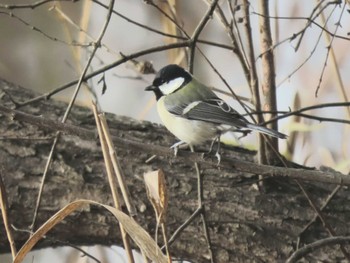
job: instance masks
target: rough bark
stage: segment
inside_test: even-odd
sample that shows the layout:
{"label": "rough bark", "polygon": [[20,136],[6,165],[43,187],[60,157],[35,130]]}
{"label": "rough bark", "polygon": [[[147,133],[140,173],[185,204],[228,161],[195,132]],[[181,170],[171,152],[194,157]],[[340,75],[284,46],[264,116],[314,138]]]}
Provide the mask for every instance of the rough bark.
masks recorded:
{"label": "rough bark", "polygon": [[[253,186],[255,179],[253,175],[224,168],[213,167],[204,169],[204,186],[205,202],[216,262],[283,262],[295,250],[298,234],[314,215],[314,211],[293,180],[283,178],[275,180],[275,187],[266,193],[259,192]],[[27,229],[31,223],[38,189],[41,177],[52,140],[42,138],[53,137],[55,133],[52,129],[45,129],[0,115],[0,173],[4,180],[9,204],[9,218],[17,229]],[[83,139],[77,136],[62,135],[58,145],[44,190],[42,205],[39,211],[39,225],[70,201],[81,198],[90,199],[107,204],[112,204],[111,196],[106,176],[100,147],[97,139]],[[156,157],[149,165],[144,162],[152,155],[152,151],[141,150],[123,145],[116,145],[121,164],[127,178],[127,182],[138,212],[137,219],[151,234],[155,233],[155,218],[151,204],[147,201],[143,180],[143,173],[150,170],[162,168],[167,176],[167,181],[170,194],[167,225],[170,235],[195,211],[197,194],[195,170],[192,164],[176,158]],[[63,245],[56,240],[69,242],[74,245],[113,244],[122,244],[117,223],[108,213],[92,207],[71,216],[51,231],[45,240],[39,243],[37,248]],[[112,133],[119,138],[125,138],[133,141],[168,146],[176,140],[163,127],[147,122],[142,122],[123,117],[108,116]],[[171,247],[172,255],[196,262],[208,262],[208,254],[199,219],[189,225]],[[338,235],[350,235],[350,212],[348,187],[342,187],[324,211],[327,221],[335,230]],[[60,102],[49,100],[25,106],[19,110],[47,119],[59,120],[63,113],[66,105]],[[24,101],[35,96],[32,92],[0,80],[0,105],[13,107],[10,96],[17,101]],[[331,262],[339,262],[345,258],[337,246],[319,249],[306,257],[306,261],[313,262],[320,260]],[[93,131],[95,126],[93,116],[89,109],[75,107],[69,119],[70,123]],[[307,182],[303,182],[316,203],[320,206],[336,185]],[[303,236],[302,243],[308,243],[329,236],[318,220]],[[256,153],[236,148],[224,148],[224,156],[252,162]],[[0,252],[10,252],[2,221],[0,227]],[[21,231],[13,231],[18,249],[28,237],[28,233]]]}

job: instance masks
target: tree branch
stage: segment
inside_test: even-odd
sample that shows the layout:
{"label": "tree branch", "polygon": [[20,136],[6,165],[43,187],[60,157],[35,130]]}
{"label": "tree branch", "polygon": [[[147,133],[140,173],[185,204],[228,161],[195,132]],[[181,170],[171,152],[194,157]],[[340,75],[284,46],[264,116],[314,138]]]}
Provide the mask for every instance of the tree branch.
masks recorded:
{"label": "tree branch", "polygon": [[[236,159],[231,159],[223,156],[220,164],[220,168],[229,170],[234,169],[243,172],[254,174],[260,174],[265,177],[273,176],[290,178],[334,184],[349,185],[350,187],[350,177],[338,172],[326,172],[315,170],[308,170],[291,168],[277,167],[249,162]],[[13,110],[0,105],[0,112],[13,120],[30,123],[39,127],[55,131],[59,131],[67,135],[73,135],[85,140],[95,140],[97,135],[96,131],[69,124],[65,124],[41,117],[28,114],[17,110]],[[140,151],[144,151],[164,157],[174,158],[173,150],[166,147],[153,144],[148,144],[136,141],[133,141],[115,136],[111,136],[116,145],[125,149],[131,149]],[[197,162],[206,168],[210,168],[217,167],[217,160],[215,156],[206,156],[204,160],[202,153],[193,153],[186,151],[179,150],[176,158],[187,164],[192,164],[193,162]]]}
{"label": "tree branch", "polygon": [[348,236],[338,236],[334,237],[331,237],[319,240],[313,243],[307,245],[300,249],[299,249],[292,254],[292,256],[290,256],[286,262],[287,263],[292,263],[296,262],[300,259],[313,251],[321,248],[325,246],[340,245],[350,244],[350,237]]}
{"label": "tree branch", "polygon": [[[179,151],[179,156],[174,158],[172,150],[158,145],[172,145],[174,138],[162,127],[146,122],[138,122],[131,119],[107,115],[122,168],[125,173],[127,183],[137,211],[137,219],[151,235],[155,232],[156,224],[151,205],[147,201],[142,175],[146,171],[162,168],[165,172],[169,193],[169,203],[167,227],[170,235],[186,222],[197,208],[196,176],[192,165],[195,160],[201,164],[201,171],[204,175],[203,188],[209,231],[212,238],[212,247],[216,261],[220,263],[244,261],[249,262],[258,260],[271,262],[288,259],[300,232],[314,214],[299,189],[291,178],[304,178],[303,183],[315,200],[328,195],[334,188],[330,183],[342,182],[349,186],[349,177],[333,171],[320,171],[267,166],[254,163],[252,153],[241,149],[224,147],[222,165],[218,168],[216,164],[216,158],[206,157],[186,151]],[[50,146],[48,140],[37,140],[37,138],[47,138],[58,131],[62,132],[61,140],[55,152],[50,172],[54,176],[50,176],[43,194],[42,205],[43,209],[39,210],[38,221],[40,225],[68,202],[83,198],[90,199],[106,204],[113,203],[105,174],[100,146],[96,139],[95,126],[89,110],[77,107],[73,108],[69,120],[80,125],[64,124],[54,120],[64,112],[66,104],[52,100],[26,106],[23,110],[27,112],[9,109],[13,104],[9,96],[14,100],[26,100],[37,95],[6,82],[0,81],[0,97],[0,132],[3,138],[0,144],[0,163],[9,204],[8,217],[15,225],[16,229],[26,229],[31,222],[42,167],[45,163]],[[63,245],[54,240],[68,241],[70,245],[121,244],[121,235],[114,220],[100,210],[89,208],[65,219],[64,223],[55,227],[47,238],[40,242],[39,247]],[[170,248],[174,255],[195,262],[209,262],[208,252],[203,234],[197,220],[187,222],[180,235],[176,234]],[[342,187],[323,213],[327,218],[327,222],[344,235],[350,235],[349,219],[350,211],[348,206],[344,205],[348,197],[348,187]],[[255,173],[280,176],[286,176],[281,180],[275,179],[275,187],[270,193],[261,193],[250,186],[256,182]],[[334,262],[343,256],[338,249],[323,248],[308,255],[308,259],[316,261],[319,257]],[[317,222],[303,234],[304,242],[313,242],[325,233],[323,227]],[[0,252],[9,251],[10,247],[0,219]],[[13,230],[15,243],[19,247],[28,239],[28,232]],[[145,163],[151,154],[158,154],[151,162]],[[247,245],[252,253],[246,253]]]}

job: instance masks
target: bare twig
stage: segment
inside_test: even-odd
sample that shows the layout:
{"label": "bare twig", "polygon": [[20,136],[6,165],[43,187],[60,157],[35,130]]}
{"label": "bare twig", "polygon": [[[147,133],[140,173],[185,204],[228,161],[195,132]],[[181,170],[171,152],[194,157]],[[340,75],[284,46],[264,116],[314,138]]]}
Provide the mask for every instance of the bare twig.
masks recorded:
{"label": "bare twig", "polygon": [[232,28],[230,24],[227,20],[222,9],[218,7],[215,13],[223,25],[227,33],[230,38],[232,44],[232,48],[233,52],[237,55],[240,62],[243,70],[246,77],[247,78],[249,74],[248,72],[249,70],[249,64],[246,57],[243,47],[243,46],[239,44],[241,43],[238,37],[239,33],[237,29],[237,37],[235,34],[232,30]]}
{"label": "bare twig", "polygon": [[[29,4],[0,4],[0,8],[9,9],[34,9],[40,6],[50,2],[56,2],[57,0],[39,0],[39,1]],[[58,0],[60,1],[70,2],[74,3],[80,1],[78,0]]]}
{"label": "bare twig", "polygon": [[50,35],[44,32],[44,31],[37,27],[32,25],[28,22],[16,15],[10,12],[10,13],[2,11],[0,11],[0,15],[3,14],[15,19],[19,21],[23,24],[28,27],[32,30],[37,32],[47,38],[53,41],[54,41],[70,46],[74,46],[83,47],[85,48],[93,45],[93,43],[79,43],[75,41],[69,42],[67,42],[63,40],[56,37]]}
{"label": "bare twig", "polygon": [[177,29],[187,37],[187,39],[190,39],[190,37],[183,28],[175,19],[168,14],[161,8],[152,0],[148,0],[150,1],[145,1],[147,4],[153,6],[155,8],[170,21],[177,27]]}
{"label": "bare twig", "polygon": [[[103,154],[109,183],[111,190],[112,195],[115,208],[121,210],[121,205],[120,198],[118,192],[118,187],[115,175],[113,171],[113,167],[110,154],[109,156],[108,143],[107,145],[105,134],[102,127],[101,121],[98,115],[96,104],[93,103],[92,106],[95,120],[97,129],[99,134],[100,141]],[[128,236],[122,224],[118,221],[125,251],[129,262],[133,263],[134,259]]]}
{"label": "bare twig", "polygon": [[[232,96],[241,106],[247,114],[248,115],[250,115],[250,107],[249,107],[242,101],[247,101],[247,99],[245,99],[238,95],[236,93],[230,86],[226,80],[222,75],[217,69],[208,57],[198,48],[198,50],[200,53],[204,58],[212,69],[218,76],[227,88],[229,90],[229,94],[228,92],[224,92],[220,90],[214,88],[212,89],[220,93],[222,93],[228,95],[232,95]],[[252,119],[255,123],[255,119],[253,118]]]}
{"label": "bare twig", "polygon": [[172,263],[172,259],[170,253],[168,241],[167,232],[166,226],[164,222],[162,224],[161,222],[162,234],[163,234],[164,246],[165,246],[168,259],[168,263]]}
{"label": "bare twig", "polygon": [[[171,34],[155,29],[144,24],[131,19],[129,17],[125,16],[118,12],[114,10],[113,13],[117,15],[127,21],[146,30],[166,37],[175,38],[181,40],[187,40],[191,37],[186,34],[188,36],[184,36]],[[198,39],[197,42],[200,43],[218,47],[231,50],[233,48],[229,45],[228,45],[211,41],[202,39]],[[108,7],[107,6],[100,2],[101,1],[94,0],[92,1],[104,7]],[[181,26],[177,24],[177,28],[182,28]],[[181,32],[184,33],[184,30],[182,29]],[[177,21],[173,20],[171,20],[175,22]]]}
{"label": "bare twig", "polygon": [[17,251],[14,238],[12,232],[11,226],[10,225],[10,221],[8,217],[8,204],[6,192],[2,177],[1,170],[0,171],[0,204],[1,212],[5,230],[7,235],[8,240],[10,245],[12,257],[14,259],[17,253]]}
{"label": "bare twig", "polygon": [[[335,38],[341,39],[349,42],[350,38],[349,37],[338,35],[330,31],[324,26],[323,26],[318,23],[314,20],[324,12],[326,7],[339,4],[338,0],[335,1],[329,2],[328,1],[326,5],[322,7],[320,11],[312,17],[300,17],[292,16],[294,17],[273,16],[269,16],[270,19],[287,20],[304,20],[308,22],[303,28],[303,29],[294,34],[290,37],[280,42],[283,42],[296,39],[297,37],[302,38],[305,33],[307,28],[309,28],[311,24],[315,25],[316,26],[322,30],[322,31]],[[261,14],[253,11],[252,14],[260,16],[265,16]],[[295,48],[296,52],[298,50],[300,43],[299,45],[300,39],[298,43]],[[325,1],[324,0],[320,2],[320,3]]]}
{"label": "bare twig", "polygon": [[[144,55],[162,51],[169,49],[183,47],[187,46],[191,43],[188,41],[183,42],[175,43],[172,44],[159,46],[148,49],[143,50],[134,53],[130,55],[126,55],[121,58],[120,59],[93,72],[83,76],[82,80],[85,81],[91,78],[107,71],[126,62],[130,60]],[[72,86],[77,84],[80,80],[73,80],[61,86],[34,98],[20,104],[16,107],[22,107],[44,99],[50,99],[54,95]]]}
{"label": "bare twig", "polygon": [[189,66],[189,70],[192,74],[193,72],[194,60],[196,44],[200,34],[209,20],[211,18],[214,11],[218,2],[218,0],[213,0],[210,5],[206,13],[202,18],[194,32],[191,38],[190,51]]}
{"label": "bare twig", "polygon": [[[197,176],[197,193],[198,209],[196,210],[200,210],[201,219],[203,226],[203,232],[206,239],[209,253],[211,262],[214,263],[215,261],[211,241],[210,234],[207,222],[206,212],[205,211],[204,199],[203,190],[204,192],[203,185],[203,173],[201,173],[200,168],[198,162],[194,162],[196,172]],[[191,144],[190,146],[191,152],[195,152],[194,148]]]}
{"label": "bare twig", "polygon": [[[300,231],[297,243],[297,249],[299,249],[299,247],[300,241],[303,235],[312,224],[315,223],[319,215],[315,214],[312,220],[310,220],[308,224],[304,226],[304,228]],[[320,209],[320,211],[322,211],[327,207],[329,203],[340,189],[341,189],[342,185],[337,185],[332,192],[327,198],[324,203]]]}
{"label": "bare twig", "polygon": [[109,153],[113,167],[115,173],[117,177],[118,184],[121,190],[123,198],[125,202],[128,211],[131,216],[135,216],[137,212],[135,207],[133,204],[130,193],[126,184],[125,177],[120,166],[119,160],[118,160],[115,148],[111,139],[112,139],[108,128],[107,122],[105,118],[102,114],[100,114],[99,119],[100,119],[102,128],[107,145],[108,145]]}
{"label": "bare twig", "polygon": [[295,116],[299,116],[310,119],[318,120],[320,122],[332,122],[337,123],[350,124],[350,120],[343,119],[331,118],[317,116],[306,114],[300,113],[296,113]]}
{"label": "bare twig", "polygon": [[[335,73],[336,79],[338,85],[337,86],[340,92],[342,97],[343,97],[344,101],[349,101],[348,95],[347,95],[343,80],[341,76],[340,71],[335,54],[334,49],[331,45],[332,40],[333,42],[334,37],[334,35],[331,41],[330,36],[330,34],[326,34],[324,35],[329,46],[330,56],[332,65]],[[326,20],[324,13],[322,12],[320,17],[321,17],[323,23],[325,24],[325,20]],[[348,118],[350,118],[350,108],[348,108],[347,111]],[[324,27],[325,27],[326,30],[326,24]],[[346,5],[345,3],[344,6]]]}
{"label": "bare twig", "polygon": [[[297,178],[295,181],[298,185],[309,202],[310,205],[317,215],[318,217],[321,221],[323,226],[332,237],[336,236],[335,230],[333,228],[327,221],[323,214],[311,197],[302,184]],[[340,245],[340,248],[343,254],[348,260],[350,263],[350,256],[343,245]],[[342,185],[341,183],[338,185]]]}
{"label": "bare twig", "polygon": [[[252,95],[255,108],[258,112],[262,110],[261,100],[260,98],[259,81],[257,71],[255,63],[255,56],[253,39],[251,29],[249,11],[250,4],[245,0],[243,3],[245,18],[245,31],[247,39],[248,47],[248,51],[249,67],[248,76],[249,84]],[[259,135],[258,159],[260,163],[266,163],[266,145],[263,139],[263,135]],[[264,122],[263,114],[258,114],[257,122],[260,123]]]}
{"label": "bare twig", "polygon": [[40,186],[35,208],[34,210],[32,222],[29,228],[32,233],[35,227],[35,226],[38,213],[41,202],[42,199],[41,199],[43,191],[47,176],[50,165],[52,161],[52,157],[58,141],[60,136],[60,132],[58,131],[57,131],[54,139],[48,156],[46,162],[45,166],[41,180]]}
{"label": "bare twig", "polygon": [[[266,125],[266,123],[278,120],[289,117],[295,115],[297,115],[305,111],[322,108],[331,107],[350,107],[350,102],[337,102],[335,103],[327,103],[310,106],[298,109],[299,110],[292,111],[288,113],[282,114],[284,115],[277,116],[271,119],[265,123]],[[339,122],[341,122],[340,120]]]}
{"label": "bare twig", "polygon": [[[65,123],[72,108],[74,104],[82,83],[84,79],[88,69],[92,61],[97,50],[101,46],[101,41],[104,35],[110,20],[114,4],[114,0],[111,0],[108,13],[104,24],[98,38],[95,43],[94,48],[89,58],[79,79],[76,87],[69,104],[61,121],[63,123]],[[33,230],[36,222],[38,210],[40,206],[42,193],[44,188],[44,185],[46,180],[47,174],[52,158],[54,152],[58,142],[60,136],[60,132],[58,131],[54,140],[46,163],[44,172],[43,174],[37,199],[37,203],[35,209],[32,223],[29,229]]]}
{"label": "bare twig", "polygon": [[313,243],[307,245],[302,248],[297,250],[287,259],[286,263],[292,263],[296,262],[303,257],[308,254],[318,249],[326,246],[335,245],[337,244],[342,245],[349,244],[350,242],[350,237],[338,236],[334,237],[331,237],[319,240]]}
{"label": "bare twig", "polygon": [[[327,53],[325,58],[325,62],[322,68],[322,69],[317,87],[316,86],[315,96],[317,97],[322,81],[325,70],[330,53],[332,49],[332,44],[334,40],[334,36],[332,36],[328,46],[327,49]],[[341,25],[341,21],[343,14],[345,10],[346,4],[344,4],[340,14],[339,19],[336,23],[335,32],[334,30],[334,35],[335,35]]]}
{"label": "bare twig", "polygon": [[[248,76],[249,84],[253,99],[253,103],[256,111],[261,111],[261,104],[259,88],[259,83],[256,66],[255,61],[255,56],[253,39],[252,35],[250,19],[249,12],[249,4],[246,0],[243,3],[243,8],[245,16],[245,21],[244,26],[245,30],[245,34],[247,38],[248,48],[247,47],[248,61],[250,62],[247,62],[249,66]],[[263,118],[261,114],[258,114],[258,123],[262,123],[263,122]]]}
{"label": "bare twig", "polygon": [[[177,238],[186,227],[193,222],[193,220],[197,218],[197,216],[201,214],[202,212],[202,207],[198,207],[186,221],[179,227],[176,230],[172,235],[168,242],[169,247]],[[165,246],[162,247],[162,248],[163,249]]]}
{"label": "bare twig", "polygon": [[[323,31],[321,31],[317,39],[316,38],[316,43],[310,53],[303,62],[299,65],[290,73],[283,79],[279,82],[278,86],[279,86],[287,80],[304,66],[311,58],[315,52],[317,48],[321,38]],[[292,36],[285,39],[273,45],[267,50],[264,52],[269,52],[269,51],[274,49],[284,43],[289,42],[295,39],[299,36],[301,36],[301,38],[307,29],[308,29],[309,25],[308,23],[305,27],[298,32],[293,34]],[[274,17],[270,16],[265,18],[276,19],[297,19],[299,18],[291,17]],[[325,23],[324,26],[318,26],[323,30],[335,9],[337,7],[335,6],[332,10]],[[299,19],[305,19],[308,21],[314,21],[315,18],[320,15],[320,10],[313,18],[313,19],[303,17]],[[334,2],[329,2],[321,9],[323,10],[328,6],[333,5],[336,3]],[[263,17],[265,15],[254,12],[253,12],[253,14]],[[265,54],[261,53],[258,57],[259,58]],[[295,48],[297,51],[299,43],[299,41],[297,45]]]}

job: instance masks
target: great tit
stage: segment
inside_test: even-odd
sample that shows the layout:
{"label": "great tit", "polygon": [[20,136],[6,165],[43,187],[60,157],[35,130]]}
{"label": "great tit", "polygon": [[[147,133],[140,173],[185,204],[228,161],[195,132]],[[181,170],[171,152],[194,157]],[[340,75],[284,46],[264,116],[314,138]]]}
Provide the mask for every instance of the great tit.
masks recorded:
{"label": "great tit", "polygon": [[221,134],[226,132],[235,128],[241,129],[254,130],[277,138],[286,139],[286,135],[274,130],[248,122],[245,118],[221,99],[209,88],[200,82],[186,70],[179,66],[174,64],[170,64],[159,70],[154,79],[152,85],[148,86],[145,90],[154,92],[157,100],[157,107],[158,113],[165,127],[181,141],[173,146],[176,146],[183,142],[188,144],[192,147],[201,144],[206,141],[219,139]]}

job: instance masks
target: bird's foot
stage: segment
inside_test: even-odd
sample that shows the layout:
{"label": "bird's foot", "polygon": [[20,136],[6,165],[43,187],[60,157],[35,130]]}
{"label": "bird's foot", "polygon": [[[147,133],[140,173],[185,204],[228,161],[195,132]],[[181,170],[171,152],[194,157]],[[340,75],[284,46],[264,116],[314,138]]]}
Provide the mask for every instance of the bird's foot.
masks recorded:
{"label": "bird's foot", "polygon": [[176,157],[180,146],[183,146],[181,145],[188,144],[182,141],[180,141],[176,143],[171,146],[170,148],[174,150],[174,154]]}
{"label": "bird's foot", "polygon": [[219,152],[216,152],[215,154],[215,158],[216,156],[218,163],[217,161],[217,166],[219,166],[221,161],[221,156]]}
{"label": "bird's foot", "polygon": [[221,161],[221,157],[220,153],[221,147],[221,143],[220,139],[221,135],[220,133],[218,136],[214,138],[211,144],[208,154],[210,154],[212,152],[215,142],[217,142],[217,149],[215,153],[215,157],[216,157],[218,161],[217,165],[219,166],[219,165]]}

